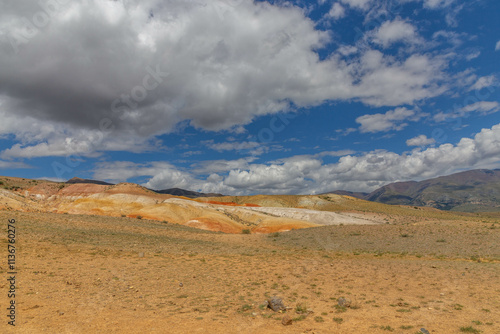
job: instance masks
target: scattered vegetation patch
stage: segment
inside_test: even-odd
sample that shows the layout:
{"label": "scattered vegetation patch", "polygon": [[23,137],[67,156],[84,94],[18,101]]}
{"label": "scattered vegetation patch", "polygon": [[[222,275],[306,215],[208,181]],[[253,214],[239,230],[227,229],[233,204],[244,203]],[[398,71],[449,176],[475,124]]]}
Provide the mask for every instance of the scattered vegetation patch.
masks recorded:
{"label": "scattered vegetation patch", "polygon": [[297,303],[295,310],[297,314],[304,314],[308,313],[307,309],[307,305],[304,303],[299,303],[298,305]]}
{"label": "scattered vegetation patch", "polygon": [[395,331],[393,330],[395,329],[390,326],[381,326],[380,329],[388,331],[392,331],[390,332]]}
{"label": "scattered vegetation patch", "polygon": [[299,315],[301,316],[291,319],[294,321],[300,321],[306,319],[306,315]]}
{"label": "scattered vegetation patch", "polygon": [[243,305],[240,309],[240,312],[245,312],[251,310],[253,307],[250,305],[248,304]]}
{"label": "scattered vegetation patch", "polygon": [[471,326],[467,326],[469,327],[460,327],[460,332],[469,333],[480,333],[481,331]]}
{"label": "scattered vegetation patch", "polygon": [[336,313],[342,313],[347,311],[347,307],[338,305],[335,305]]}

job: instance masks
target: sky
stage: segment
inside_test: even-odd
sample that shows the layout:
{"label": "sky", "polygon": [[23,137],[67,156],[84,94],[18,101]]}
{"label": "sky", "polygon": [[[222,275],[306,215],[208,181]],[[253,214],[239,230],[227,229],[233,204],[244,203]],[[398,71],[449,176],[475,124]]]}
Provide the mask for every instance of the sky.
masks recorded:
{"label": "sky", "polygon": [[35,0],[8,0],[0,2],[0,175],[64,181],[76,176],[113,182],[134,182],[152,189],[180,188],[231,195],[260,194],[316,194],[339,190],[370,192],[390,182],[426,179],[476,168],[500,168],[500,2],[496,0],[352,0],[286,1],[214,0]]}

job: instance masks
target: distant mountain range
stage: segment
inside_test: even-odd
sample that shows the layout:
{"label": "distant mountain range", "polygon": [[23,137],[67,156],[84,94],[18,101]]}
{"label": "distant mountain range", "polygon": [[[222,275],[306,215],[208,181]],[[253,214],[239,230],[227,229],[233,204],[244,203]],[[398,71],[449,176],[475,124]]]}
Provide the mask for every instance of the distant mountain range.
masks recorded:
{"label": "distant mountain range", "polygon": [[[222,194],[214,193],[204,193],[187,190],[182,189],[178,188],[169,188],[171,189],[157,190],[149,189],[156,193],[163,194],[168,194],[176,196],[181,196],[190,198],[205,197],[216,197],[223,196]],[[68,184],[72,184],[83,183],[88,184],[107,185],[112,186],[114,184],[101,181],[85,179],[77,178],[79,177],[75,177],[65,182]]]}
{"label": "distant mountain range", "polygon": [[157,193],[164,194],[168,194],[176,196],[181,196],[190,198],[205,197],[217,197],[224,196],[224,195],[216,193],[204,193],[187,190],[178,188],[169,188],[171,189],[159,190],[152,190]]}
{"label": "distant mountain range", "polygon": [[79,177],[75,177],[65,182],[67,184],[74,184],[83,183],[88,184],[107,185],[114,185],[114,184],[101,181],[85,179],[77,178]]}
{"label": "distant mountain range", "polygon": [[388,204],[422,206],[432,207],[443,210],[471,212],[490,211],[500,211],[500,169],[491,170],[481,169],[477,169],[448,175],[418,182],[414,181],[392,183],[382,187],[370,193],[352,192],[340,190],[334,191],[331,193],[342,195],[346,195],[366,200]]}

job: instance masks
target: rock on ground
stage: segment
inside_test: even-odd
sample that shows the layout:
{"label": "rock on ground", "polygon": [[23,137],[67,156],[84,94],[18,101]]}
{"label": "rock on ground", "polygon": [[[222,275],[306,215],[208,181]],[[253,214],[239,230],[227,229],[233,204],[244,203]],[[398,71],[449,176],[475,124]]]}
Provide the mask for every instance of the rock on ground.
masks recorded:
{"label": "rock on ground", "polygon": [[268,307],[272,309],[275,312],[287,310],[281,298],[276,297],[272,297],[267,300],[268,304]]}

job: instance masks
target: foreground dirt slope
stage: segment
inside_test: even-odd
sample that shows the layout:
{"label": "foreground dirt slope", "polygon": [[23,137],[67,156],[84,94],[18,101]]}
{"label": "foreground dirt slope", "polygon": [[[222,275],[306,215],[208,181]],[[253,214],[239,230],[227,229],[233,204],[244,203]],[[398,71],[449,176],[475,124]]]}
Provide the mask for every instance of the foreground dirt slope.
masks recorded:
{"label": "foreground dirt slope", "polygon": [[[0,221],[16,218],[18,241],[18,322],[15,331],[8,327],[5,320],[0,323],[0,333],[309,333],[417,333],[423,327],[431,333],[500,332],[500,245],[500,224],[489,221],[431,221],[417,224],[402,222],[373,225],[334,225],[280,233],[243,235],[217,233],[149,220],[116,217],[12,212],[0,211]],[[284,313],[276,313],[266,308],[264,302],[270,296],[280,296],[289,309]],[[337,300],[340,296],[352,300],[349,308],[338,307]],[[292,325],[284,327],[280,321],[285,315],[294,318]],[[1,306],[8,302],[6,294],[0,294]],[[0,264],[0,275],[6,276],[6,267]],[[7,281],[1,280],[0,289],[5,292]]]}

